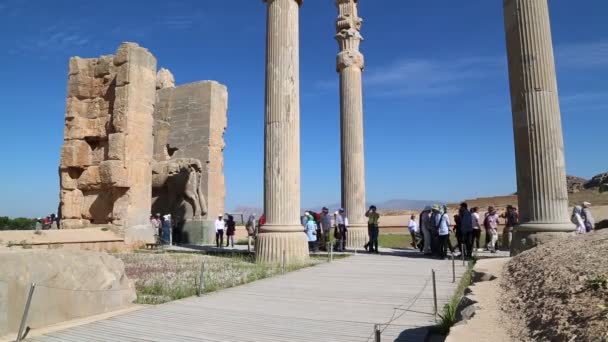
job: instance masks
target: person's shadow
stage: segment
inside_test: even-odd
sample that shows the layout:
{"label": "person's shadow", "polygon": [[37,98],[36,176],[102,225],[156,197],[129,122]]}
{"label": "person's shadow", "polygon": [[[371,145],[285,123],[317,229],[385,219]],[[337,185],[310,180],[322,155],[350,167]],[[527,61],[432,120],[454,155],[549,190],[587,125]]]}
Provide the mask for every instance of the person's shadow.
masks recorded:
{"label": "person's shadow", "polygon": [[[410,328],[405,330],[400,333],[398,337],[393,341],[398,342],[426,342],[427,338],[429,327],[419,327],[415,328]],[[444,338],[441,340],[433,338],[432,342],[438,342],[443,341],[446,339]]]}

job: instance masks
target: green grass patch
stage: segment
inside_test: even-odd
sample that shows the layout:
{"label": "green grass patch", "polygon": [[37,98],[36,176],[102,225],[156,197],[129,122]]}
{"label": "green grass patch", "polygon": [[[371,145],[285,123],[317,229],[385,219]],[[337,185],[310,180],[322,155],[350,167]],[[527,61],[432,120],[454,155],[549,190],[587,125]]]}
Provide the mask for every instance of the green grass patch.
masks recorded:
{"label": "green grass patch", "polygon": [[439,315],[440,323],[431,329],[431,332],[439,335],[447,336],[451,328],[456,322],[457,311],[460,303],[464,295],[465,289],[472,284],[473,275],[473,271],[476,261],[474,258],[473,260],[469,261],[468,266],[456,290],[449,303],[445,304],[442,311]]}

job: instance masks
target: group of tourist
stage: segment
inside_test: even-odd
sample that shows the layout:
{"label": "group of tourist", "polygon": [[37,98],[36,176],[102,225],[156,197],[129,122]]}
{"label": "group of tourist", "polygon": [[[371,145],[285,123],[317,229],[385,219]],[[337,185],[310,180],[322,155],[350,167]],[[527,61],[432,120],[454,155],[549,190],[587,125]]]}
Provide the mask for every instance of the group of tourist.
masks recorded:
{"label": "group of tourist", "polygon": [[57,216],[53,213],[48,215],[44,218],[38,217],[36,220],[35,229],[37,230],[41,230],[58,229],[58,227],[59,221]]}
{"label": "group of tourist", "polygon": [[[482,228],[486,233],[485,249],[495,253],[498,248],[499,234],[499,219],[503,218],[505,222],[505,227],[503,231],[502,248],[508,250],[511,244],[513,228],[519,224],[519,215],[516,207],[509,205],[503,214],[499,215],[493,206],[489,206],[482,222],[478,207],[469,208],[468,203],[462,202],[457,213],[453,217],[454,225],[452,226],[447,206],[434,205],[426,207],[420,214],[418,223],[415,214],[411,216],[408,225],[408,230],[412,240],[412,246],[419,249],[424,255],[435,256],[446,259],[448,250],[454,255],[456,249],[467,258],[472,258],[474,250],[480,250]],[[452,231],[456,238],[457,244],[455,249],[449,236]]]}
{"label": "group of tourist", "polygon": [[164,215],[164,216],[159,213],[155,214],[150,217],[150,222],[155,231],[155,234],[157,238],[157,244],[172,245],[173,243],[173,236],[172,238],[173,230],[173,223],[172,216],[169,214]]}
{"label": "group of tourist", "polygon": [[595,221],[592,214],[590,209],[591,203],[587,202],[583,202],[583,204],[575,206],[572,213],[571,220],[577,227],[576,232],[579,234],[583,234],[591,232],[595,226]]}
{"label": "group of tourist", "polygon": [[228,219],[224,219],[224,215],[220,215],[214,224],[215,228],[216,238],[216,248],[223,248],[224,236],[224,232],[226,235],[226,243],[225,247],[230,247],[234,248],[234,237],[236,230],[236,224],[232,215],[226,215]]}

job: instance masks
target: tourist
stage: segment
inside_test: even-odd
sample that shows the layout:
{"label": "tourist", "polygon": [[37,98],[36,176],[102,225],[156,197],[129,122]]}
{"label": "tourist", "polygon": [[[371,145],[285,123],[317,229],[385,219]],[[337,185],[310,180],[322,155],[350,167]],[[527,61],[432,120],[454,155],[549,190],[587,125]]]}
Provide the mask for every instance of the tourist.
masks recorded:
{"label": "tourist", "polygon": [[334,238],[336,239],[335,246],[336,251],[344,251],[346,247],[346,243],[348,231],[348,219],[343,208],[340,208],[335,214],[336,227],[334,233]]}
{"label": "tourist", "polygon": [[368,243],[363,247],[371,253],[379,253],[378,245],[379,231],[379,220],[380,216],[377,212],[376,206],[372,205],[365,214],[368,219],[368,235],[369,239]]}
{"label": "tourist", "polygon": [[157,243],[159,243],[161,239],[162,233],[162,228],[161,224],[162,224],[160,217],[160,214],[155,214],[157,215],[152,215],[150,219],[150,223],[154,230],[154,233],[157,239]]}
{"label": "tourist", "polygon": [[462,246],[463,244],[461,226],[461,217],[459,214],[455,214],[454,217],[454,230],[457,241],[457,247],[460,252],[460,253],[464,253]]}
{"label": "tourist", "polygon": [[463,202],[460,206],[459,214],[461,221],[460,229],[461,235],[461,241],[463,248],[461,248],[461,253],[465,253],[466,258],[472,258],[473,254],[472,252],[473,244],[473,221],[471,212],[469,210],[467,202]]}
{"label": "tourist", "polygon": [[422,233],[423,241],[423,253],[426,255],[431,255],[432,253],[431,249],[432,237],[432,233],[434,225],[431,221],[431,215],[432,209],[430,206],[426,206],[424,210],[420,214],[420,219],[419,217],[420,224],[419,226]]}
{"label": "tourist", "polygon": [[305,226],[305,230],[304,230],[307,236],[308,240],[308,244],[309,250],[310,252],[314,252],[318,251],[317,246],[317,225],[315,219],[313,215],[307,212],[305,215],[305,220],[306,218],[307,222]]}
{"label": "tourist", "polygon": [[331,215],[329,213],[329,209],[323,206],[320,221],[321,219],[321,235],[317,237],[321,248],[324,250],[326,249],[330,240],[330,235],[331,231],[332,223]]}
{"label": "tourist", "polygon": [[249,216],[249,217],[246,224],[246,228],[248,235],[248,252],[251,252],[252,242],[256,234],[256,226],[255,213],[254,213]]}
{"label": "tourist", "polygon": [[218,248],[222,248],[223,246],[223,239],[224,235],[225,223],[223,219],[223,215],[220,215],[216,221],[215,221],[216,241],[216,247]]}
{"label": "tourist", "polygon": [[226,243],[226,247],[230,247],[234,248],[234,237],[236,228],[236,224],[232,215],[228,215],[228,219],[226,222],[226,238],[227,236]]}
{"label": "tourist", "polygon": [[415,219],[416,219],[416,215],[411,215],[408,225],[408,229],[411,237],[411,244],[414,249],[418,248],[418,241],[417,237],[418,229],[418,224]]}
{"label": "tourist", "polygon": [[478,214],[479,208],[475,207],[471,209],[471,214],[473,229],[473,239],[475,248],[478,250],[480,249],[480,244],[481,230],[480,219],[479,212]]}
{"label": "tourist", "polygon": [[168,214],[164,216],[163,215],[162,226],[162,238],[163,244],[167,245],[171,245],[172,244],[172,240],[171,236],[172,232],[172,223],[171,216],[172,215]]}
{"label": "tourist", "polygon": [[584,234],[586,233],[586,229],[582,216],[582,207],[580,206],[575,206],[572,213],[571,220],[576,226],[576,233],[579,234]]}
{"label": "tourist", "polygon": [[453,254],[453,250],[450,244],[449,240],[450,224],[449,215],[447,211],[447,207],[444,207],[443,213],[438,210],[438,215],[435,215],[435,224],[437,228],[439,256],[442,260],[447,258],[447,250],[449,246]]}
{"label": "tourist", "polygon": [[506,250],[510,250],[512,240],[513,228],[519,224],[519,215],[517,209],[511,205],[508,205],[506,213],[503,215],[505,219],[505,227],[503,231],[502,238],[502,248]]}
{"label": "tourist", "polygon": [[492,253],[496,253],[496,245],[498,241],[498,225],[499,217],[494,207],[490,206],[484,221],[484,226],[486,227],[487,233],[491,238],[489,243],[488,243],[487,247]]}
{"label": "tourist", "polygon": [[583,203],[583,208],[582,212],[586,230],[586,232],[591,232],[595,227],[595,221],[590,209],[592,203],[586,202]]}

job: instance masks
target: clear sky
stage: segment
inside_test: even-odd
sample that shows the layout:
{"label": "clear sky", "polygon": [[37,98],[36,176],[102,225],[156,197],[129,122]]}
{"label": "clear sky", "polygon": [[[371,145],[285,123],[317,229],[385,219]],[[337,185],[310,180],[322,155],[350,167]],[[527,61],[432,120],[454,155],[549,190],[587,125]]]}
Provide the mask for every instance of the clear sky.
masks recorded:
{"label": "clear sky", "polygon": [[[149,49],[159,60],[159,67],[169,67],[179,84],[211,78],[229,86],[229,126],[226,134],[225,167],[228,210],[238,205],[260,206],[262,202],[265,29],[265,4],[258,0],[190,0],[68,1],[0,0],[0,113],[2,129],[0,136],[0,216],[37,216],[56,211],[58,199],[58,165],[63,133],[68,60],[70,56],[92,57],[113,53],[122,41],[134,41]],[[514,156],[502,10],[502,1],[476,0],[360,0],[360,15],[364,18],[362,50],[367,62],[364,78],[365,137],[368,201],[380,201],[397,198],[455,200],[477,196],[511,193],[515,191]],[[604,0],[550,1],[551,15],[561,101],[568,173],[586,178],[608,170],[606,129],[608,124],[608,2]],[[300,13],[301,24],[302,202],[304,206],[340,202],[339,109],[338,86],[335,64],[337,45],[334,39],[337,12],[333,0],[305,0]]]}

